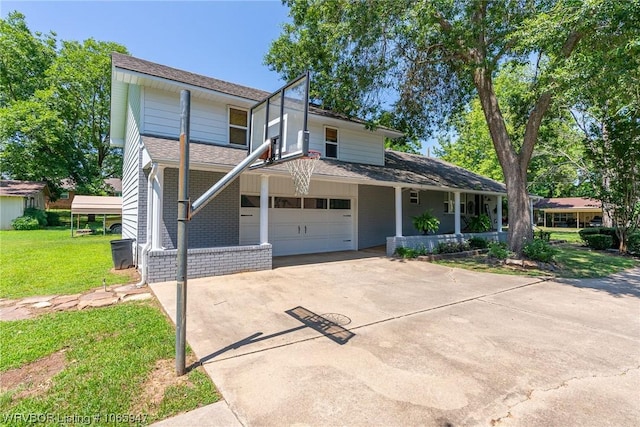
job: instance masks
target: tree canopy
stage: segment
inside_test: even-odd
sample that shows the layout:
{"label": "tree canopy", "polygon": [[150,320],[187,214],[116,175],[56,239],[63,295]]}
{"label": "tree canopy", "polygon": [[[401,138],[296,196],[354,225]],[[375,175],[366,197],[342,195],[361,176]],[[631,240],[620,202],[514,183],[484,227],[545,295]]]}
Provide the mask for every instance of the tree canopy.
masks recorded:
{"label": "tree canopy", "polygon": [[[561,77],[574,53],[587,54],[592,39],[610,39],[616,30],[610,19],[611,11],[626,7],[618,2],[563,0],[476,0],[472,1],[440,0],[417,2],[407,0],[375,1],[334,0],[330,1],[286,0],[293,22],[284,26],[282,34],[272,45],[266,57],[267,64],[288,78],[308,68],[313,72],[312,95],[328,108],[369,118],[373,123],[387,108],[410,124],[416,135],[427,136],[434,126],[441,125],[477,95],[505,179],[509,208],[509,244],[511,250],[520,253],[524,243],[532,234],[527,187],[527,173],[543,121],[554,100],[567,90]],[[518,98],[511,131],[503,112],[504,100],[495,93],[494,78],[501,68],[519,64],[532,64],[527,92],[512,94]]]}
{"label": "tree canopy", "polygon": [[57,41],[53,32],[46,35],[32,33],[27,26],[24,15],[12,11],[5,20],[0,20],[0,146],[0,158],[3,176],[18,179],[47,181],[54,195],[59,192],[61,181],[71,178],[75,183],[77,192],[99,194],[104,189],[103,178],[121,175],[122,158],[120,150],[111,148],[109,144],[110,88],[111,75],[110,52],[127,53],[126,48],[118,44],[90,39],[83,41]]}

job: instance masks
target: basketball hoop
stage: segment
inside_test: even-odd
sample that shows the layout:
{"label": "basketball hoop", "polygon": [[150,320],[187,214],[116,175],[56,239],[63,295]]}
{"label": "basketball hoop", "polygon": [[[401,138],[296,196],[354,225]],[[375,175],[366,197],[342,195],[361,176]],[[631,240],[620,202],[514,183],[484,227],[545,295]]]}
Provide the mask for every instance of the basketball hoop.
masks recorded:
{"label": "basketball hoop", "polygon": [[310,180],[315,166],[321,155],[321,153],[313,150],[309,150],[308,155],[286,162],[287,167],[292,177],[296,194],[299,195],[305,195],[309,193]]}

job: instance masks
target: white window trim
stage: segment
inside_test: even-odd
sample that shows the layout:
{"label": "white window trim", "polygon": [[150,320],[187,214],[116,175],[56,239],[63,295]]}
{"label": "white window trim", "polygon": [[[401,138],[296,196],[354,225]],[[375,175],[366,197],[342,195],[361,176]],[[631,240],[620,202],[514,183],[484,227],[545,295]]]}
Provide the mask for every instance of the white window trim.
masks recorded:
{"label": "white window trim", "polygon": [[[226,139],[228,144],[232,146],[239,147],[248,147],[249,141],[249,110],[243,107],[232,105],[227,105],[227,135]],[[231,109],[245,112],[247,116],[247,126],[243,126],[235,125],[231,124]],[[245,141],[245,145],[239,144],[231,143],[230,138],[230,128],[241,129],[246,131]]]}
{"label": "white window trim", "polygon": [[[444,204],[449,206],[448,212],[443,213],[447,215],[451,215],[455,214],[455,200],[453,192],[444,192],[444,199],[445,197]],[[466,206],[468,198],[467,197],[467,193],[460,193],[460,197],[461,215],[467,215],[467,211]],[[443,210],[444,212],[444,205]]]}
{"label": "white window trim", "polygon": [[419,194],[421,193],[417,190],[410,190],[409,195],[409,203],[415,205],[420,205],[420,199]]}
{"label": "white window trim", "polygon": [[[324,157],[327,158],[333,158],[337,159],[341,156],[339,154],[340,142],[340,133],[338,127],[328,126],[325,125],[323,128],[323,137],[324,143],[323,147],[324,151]],[[328,144],[335,145],[336,147],[336,157],[329,157],[327,154],[326,145]],[[336,142],[331,141],[327,141],[326,134],[327,129],[331,129],[336,131]]]}

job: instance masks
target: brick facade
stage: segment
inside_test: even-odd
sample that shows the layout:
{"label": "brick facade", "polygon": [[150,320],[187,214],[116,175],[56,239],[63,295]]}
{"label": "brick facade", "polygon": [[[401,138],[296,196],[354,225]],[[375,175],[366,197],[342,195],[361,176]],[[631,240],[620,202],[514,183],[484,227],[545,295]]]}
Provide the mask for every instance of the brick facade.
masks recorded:
{"label": "brick facade", "polygon": [[[189,248],[204,248],[228,246],[234,246],[239,244],[239,219],[240,193],[239,180],[236,179],[223,191],[200,211],[189,223]],[[163,227],[162,245],[168,249],[177,249],[177,205],[178,183],[178,169],[168,168],[164,170]],[[220,179],[225,175],[221,173],[191,170],[189,180],[189,192],[192,203]]]}
{"label": "brick facade", "polygon": [[[206,248],[188,249],[188,257],[187,274],[190,279],[202,277],[218,276],[236,273],[253,271],[268,270],[272,269],[272,244],[260,245]],[[149,265],[147,283],[153,283],[176,280],[176,268],[177,250],[158,250],[150,251],[148,255]]]}

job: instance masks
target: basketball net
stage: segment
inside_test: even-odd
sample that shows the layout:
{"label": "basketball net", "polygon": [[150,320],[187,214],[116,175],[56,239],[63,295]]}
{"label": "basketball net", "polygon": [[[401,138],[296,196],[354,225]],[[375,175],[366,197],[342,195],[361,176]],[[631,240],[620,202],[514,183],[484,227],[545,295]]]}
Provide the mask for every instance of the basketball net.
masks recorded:
{"label": "basketball net", "polygon": [[309,150],[308,155],[297,159],[286,162],[287,167],[292,177],[296,195],[307,195],[309,191],[311,176],[315,166],[320,157],[321,153],[317,151]]}

